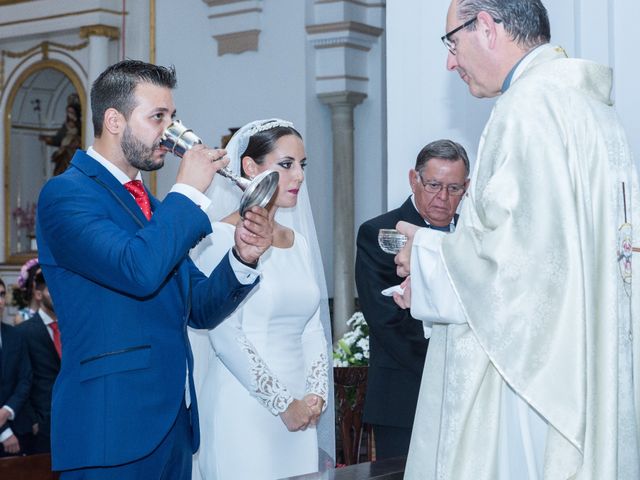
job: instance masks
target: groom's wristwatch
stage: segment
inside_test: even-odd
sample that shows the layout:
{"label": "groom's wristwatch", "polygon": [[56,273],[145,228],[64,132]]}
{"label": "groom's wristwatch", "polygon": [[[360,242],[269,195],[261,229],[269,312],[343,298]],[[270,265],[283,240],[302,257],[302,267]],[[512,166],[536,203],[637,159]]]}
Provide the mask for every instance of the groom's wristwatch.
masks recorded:
{"label": "groom's wristwatch", "polygon": [[250,263],[242,259],[241,257],[237,251],[235,245],[232,249],[232,252],[234,256],[239,262],[248,267],[254,269],[256,269],[258,265],[258,261],[257,259],[254,263]]}

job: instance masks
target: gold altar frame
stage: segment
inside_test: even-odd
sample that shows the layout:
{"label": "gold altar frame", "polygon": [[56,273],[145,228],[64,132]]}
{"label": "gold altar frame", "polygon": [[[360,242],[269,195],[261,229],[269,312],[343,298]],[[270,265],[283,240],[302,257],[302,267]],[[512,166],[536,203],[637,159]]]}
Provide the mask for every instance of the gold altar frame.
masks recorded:
{"label": "gold altar frame", "polygon": [[[58,70],[70,80],[80,98],[83,119],[87,118],[88,105],[87,100],[87,93],[80,78],[72,67],[62,61],[48,58],[46,50],[55,44],[46,41],[34,48],[34,52],[23,52],[18,55],[26,57],[5,77],[4,67],[0,75],[0,98],[6,94],[4,117],[4,177],[5,257],[4,264],[21,264],[38,253],[36,252],[18,253],[12,252],[11,237],[14,227],[12,222],[11,205],[11,190],[10,180],[12,159],[10,157],[11,116],[16,96],[26,79],[41,69],[50,68]],[[148,6],[149,10],[149,61],[154,64],[156,60],[156,0],[149,0]],[[19,74],[14,83],[10,80],[29,59],[38,54],[43,54],[42,60],[32,64]],[[149,172],[149,188],[153,194],[157,194],[157,172]],[[33,0],[0,0],[0,6],[24,3]],[[75,46],[54,45],[64,50],[84,48],[87,42],[83,44]],[[82,146],[87,147],[86,129],[82,128]],[[7,93],[6,88],[11,84],[11,89]],[[78,69],[83,70],[81,65],[77,65]],[[69,56],[69,60],[73,62],[73,58]]]}
{"label": "gold altar frame", "polygon": [[[9,91],[5,107],[4,118],[4,191],[5,245],[5,263],[12,264],[21,264],[37,254],[37,252],[12,252],[11,239],[11,234],[13,230],[11,219],[11,169],[13,161],[10,157],[11,145],[12,113],[16,96],[26,80],[39,71],[46,69],[53,69],[62,73],[71,83],[80,98],[82,118],[86,118],[86,94],[82,82],[74,70],[67,64],[59,60],[45,59],[32,64],[21,72]],[[84,128],[82,134],[82,143],[86,144]]]}

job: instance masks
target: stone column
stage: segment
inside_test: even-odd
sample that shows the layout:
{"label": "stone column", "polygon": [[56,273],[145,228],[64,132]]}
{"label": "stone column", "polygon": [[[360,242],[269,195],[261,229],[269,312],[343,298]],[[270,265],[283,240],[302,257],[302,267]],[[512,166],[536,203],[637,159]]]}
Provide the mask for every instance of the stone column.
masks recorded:
{"label": "stone column", "polygon": [[208,7],[208,16],[210,32],[218,46],[218,56],[229,54],[237,54],[249,51],[259,51],[259,37],[262,29],[261,22],[264,0],[202,0]]}
{"label": "stone column", "polygon": [[334,266],[333,271],[334,283],[333,320],[334,338],[339,339],[347,331],[346,320],[355,312],[355,282],[354,262],[355,254],[354,221],[354,119],[353,114],[354,108],[366,98],[366,93],[344,91],[318,95],[321,101],[331,108],[333,151],[333,230]]}
{"label": "stone column", "polygon": [[[81,38],[87,38],[89,42],[88,51],[88,87],[87,91],[89,91],[93,82],[114,60],[110,59],[109,54],[109,41],[119,39],[120,35],[120,30],[116,27],[105,25],[89,25],[81,28],[79,34]],[[90,102],[88,102],[87,109],[87,115],[84,121],[84,126],[86,133],[85,138],[89,139],[93,138],[93,125],[91,119]]]}
{"label": "stone column", "polygon": [[354,190],[354,108],[366,98],[369,85],[369,57],[371,49],[383,32],[385,0],[361,0],[349,2],[339,2],[331,0],[313,0],[314,5],[312,17],[306,27],[309,41],[314,48],[315,66],[314,76],[316,93],[319,99],[331,109],[333,148],[333,273],[334,284],[333,295],[334,300],[332,317],[334,340],[338,341],[349,328],[346,323],[354,312],[356,291],[355,287]]}

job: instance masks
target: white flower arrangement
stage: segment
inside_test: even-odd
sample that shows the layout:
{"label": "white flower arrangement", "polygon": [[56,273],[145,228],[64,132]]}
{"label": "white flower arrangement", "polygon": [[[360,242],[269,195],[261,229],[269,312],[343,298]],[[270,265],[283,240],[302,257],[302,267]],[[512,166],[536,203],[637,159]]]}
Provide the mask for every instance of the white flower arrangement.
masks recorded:
{"label": "white flower arrangement", "polygon": [[367,366],[369,361],[369,328],[363,316],[362,312],[355,312],[346,324],[351,328],[338,342],[333,353],[334,366],[338,367],[359,366]]}

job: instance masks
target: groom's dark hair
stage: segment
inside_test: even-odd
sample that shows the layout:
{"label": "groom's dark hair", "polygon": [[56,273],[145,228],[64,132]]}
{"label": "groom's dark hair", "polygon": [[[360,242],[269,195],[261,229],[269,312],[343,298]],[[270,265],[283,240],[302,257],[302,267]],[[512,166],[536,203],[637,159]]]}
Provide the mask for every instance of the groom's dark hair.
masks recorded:
{"label": "groom's dark hair", "polygon": [[104,115],[107,109],[113,108],[123,114],[126,119],[130,118],[131,113],[136,106],[134,90],[141,83],[149,83],[159,86],[174,89],[177,83],[175,68],[172,66],[168,67],[160,66],[136,60],[127,59],[112,65],[99,75],[92,85],[91,94],[92,119],[95,137],[98,138],[102,135]]}

